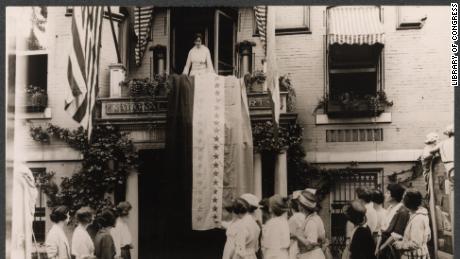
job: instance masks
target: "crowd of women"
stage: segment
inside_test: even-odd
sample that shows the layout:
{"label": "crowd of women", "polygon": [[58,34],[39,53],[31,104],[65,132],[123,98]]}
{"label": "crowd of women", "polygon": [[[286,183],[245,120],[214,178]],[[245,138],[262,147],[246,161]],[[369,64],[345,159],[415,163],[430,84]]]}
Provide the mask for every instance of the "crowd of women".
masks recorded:
{"label": "crowd of women", "polygon": [[[225,210],[231,214],[231,220],[222,222],[227,238],[223,253],[223,259],[328,259],[332,257],[323,221],[318,214],[319,209],[318,200],[313,189],[294,191],[288,198],[277,195],[261,200],[252,194],[245,194],[224,205]],[[344,212],[347,219],[346,228],[346,245],[342,253],[342,259],[426,259],[430,258],[427,244],[431,236],[428,212],[422,205],[422,196],[419,191],[412,189],[407,190],[399,184],[388,184],[385,195],[381,191],[361,188],[356,189],[356,199],[345,206]],[[63,206],[55,208],[50,216],[53,225],[47,234],[46,247],[48,258],[68,259],[73,258],[79,259],[90,258],[112,259],[116,258],[131,259],[130,250],[132,246],[131,235],[126,222],[131,206],[128,202],[121,202],[115,210],[105,209],[93,220],[93,212],[88,208],[84,207],[78,210],[75,215],[78,225],[74,230],[70,247],[64,229],[69,219],[69,213],[67,208]]]}
{"label": "crowd of women", "polygon": [[[223,259],[232,259],[236,258],[253,259],[259,258],[268,259],[319,259],[332,258],[329,241],[326,237],[323,221],[318,214],[319,208],[315,190],[308,189],[300,191],[295,191],[288,198],[277,195],[259,201],[257,197],[251,194],[245,194],[225,206],[226,211],[232,213],[232,220],[223,224],[226,229],[227,240],[223,252]],[[392,183],[387,186],[385,196],[381,191],[362,188],[356,189],[357,200],[351,201],[343,210],[347,219],[346,227],[346,245],[342,253],[342,259],[426,259],[430,258],[427,244],[431,236],[428,212],[422,205],[422,196],[420,192],[414,189],[405,189],[402,185]]]}
{"label": "crowd of women", "polygon": [[133,249],[131,235],[127,225],[127,217],[132,206],[127,202],[120,202],[117,206],[115,210],[109,209],[105,209],[94,219],[94,213],[89,207],[83,207],[78,210],[75,215],[78,224],[73,232],[70,246],[64,230],[70,219],[68,207],[60,206],[54,209],[50,215],[53,225],[49,231],[45,242],[47,257],[50,259],[90,259],[94,258],[103,259],[112,259],[116,258],[123,259],[131,259],[130,249]]}

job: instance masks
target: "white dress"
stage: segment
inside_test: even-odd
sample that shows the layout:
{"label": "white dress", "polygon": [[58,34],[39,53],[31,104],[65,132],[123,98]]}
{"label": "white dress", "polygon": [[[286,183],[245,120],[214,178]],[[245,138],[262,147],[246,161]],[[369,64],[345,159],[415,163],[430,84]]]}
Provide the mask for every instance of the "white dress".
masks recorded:
{"label": "white dress", "polygon": [[235,248],[236,236],[238,232],[238,226],[237,226],[241,220],[242,219],[233,219],[228,225],[226,231],[226,242],[224,248],[223,255],[222,259],[231,259],[233,256],[235,252]]}
{"label": "white dress", "polygon": [[61,227],[54,223],[47,235],[45,243],[46,248],[46,252],[49,259],[71,259],[70,251],[70,247],[66,235],[64,231]]}
{"label": "white dress", "polygon": [[[318,216],[316,212],[307,216],[305,220],[304,237],[310,242],[315,243],[319,243],[319,240],[325,240],[325,230],[324,225],[322,219]],[[325,259],[324,253],[320,246],[310,251],[303,253],[299,253],[299,259]]]}
{"label": "white dress", "polygon": [[[295,212],[288,220],[290,229],[291,237],[300,229],[302,229],[305,225],[305,220],[306,218],[304,214],[299,212]],[[291,238],[291,241],[289,249],[289,258],[292,259],[297,259],[297,258],[299,251],[298,246],[298,242],[295,238]]]}
{"label": "white dress", "polygon": [[264,259],[289,259],[290,234],[289,229],[289,224],[286,215],[281,216],[272,218],[267,221],[263,228],[262,243],[262,248]]}
{"label": "white dress", "polygon": [[191,76],[197,75],[205,73],[214,73],[214,71],[210,53],[209,49],[206,46],[202,45],[198,48],[195,46],[190,50],[187,59],[186,64],[183,71],[183,74],[187,74]]}
{"label": "white dress", "polygon": [[117,256],[121,256],[121,248],[132,244],[132,237],[128,227],[126,223],[123,218],[119,217],[118,217],[114,228],[111,228],[110,232],[112,236],[115,245],[116,255]]}
{"label": "white dress", "polygon": [[74,255],[76,259],[80,259],[92,256],[94,256],[94,245],[92,240],[87,231],[82,225],[78,225],[75,229],[73,234],[72,237],[71,247],[72,255]]}
{"label": "white dress", "polygon": [[260,229],[258,225],[254,219],[250,214],[246,214],[241,220],[237,227],[238,230],[236,235],[235,246],[235,252],[236,258],[251,259],[256,259],[256,253],[259,247],[259,241]]}

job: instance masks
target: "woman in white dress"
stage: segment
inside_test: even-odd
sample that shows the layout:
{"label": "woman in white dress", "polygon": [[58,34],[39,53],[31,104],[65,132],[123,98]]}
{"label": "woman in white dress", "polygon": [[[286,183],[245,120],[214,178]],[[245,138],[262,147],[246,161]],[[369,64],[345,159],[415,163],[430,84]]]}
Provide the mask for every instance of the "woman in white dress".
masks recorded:
{"label": "woman in white dress", "polygon": [[302,191],[301,195],[297,199],[299,206],[299,210],[305,216],[304,225],[300,228],[296,229],[294,233],[292,233],[298,241],[299,253],[297,258],[302,259],[326,259],[322,249],[322,244],[325,240],[325,230],[323,222],[316,212],[317,208],[316,198],[311,192],[307,191]]}
{"label": "woman in white dress", "polygon": [[132,208],[131,204],[127,201],[123,201],[118,204],[116,208],[117,216],[116,220],[115,227],[111,229],[111,234],[113,238],[115,246],[116,252],[116,256],[120,257],[124,259],[131,259],[131,255],[130,251],[133,247],[132,242],[132,238],[131,233],[127,224],[128,218],[129,213]]}
{"label": "woman in white dress", "polygon": [[195,38],[194,42],[195,46],[189,51],[187,59],[186,64],[182,73],[186,75],[192,76],[205,73],[214,73],[214,70],[209,49],[201,43],[203,38],[201,34],[197,33],[194,38]]}
{"label": "woman in white dress", "polygon": [[93,218],[93,214],[90,208],[86,207],[81,207],[76,213],[76,218],[78,222],[78,226],[75,229],[72,236],[72,242],[71,249],[72,255],[74,255],[76,259],[84,259],[95,258],[94,253],[94,245],[92,240],[86,228],[91,223]]}
{"label": "woman in white dress", "polygon": [[288,199],[276,194],[268,200],[269,211],[271,218],[267,221],[263,227],[262,242],[263,259],[288,259],[289,257],[290,236],[289,225],[287,217],[288,205]]}
{"label": "woman in white dress", "polygon": [[45,243],[46,248],[46,252],[49,259],[70,259],[71,255],[70,246],[63,228],[68,224],[69,218],[69,211],[67,207],[63,206],[59,206],[50,214],[50,218],[53,224],[47,235]]}

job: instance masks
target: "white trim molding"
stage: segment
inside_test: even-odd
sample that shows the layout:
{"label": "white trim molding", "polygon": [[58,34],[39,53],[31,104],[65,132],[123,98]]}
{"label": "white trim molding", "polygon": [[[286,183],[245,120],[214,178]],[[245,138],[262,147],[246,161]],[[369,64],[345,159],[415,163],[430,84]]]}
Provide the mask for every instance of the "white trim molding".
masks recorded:
{"label": "white trim molding", "polygon": [[350,161],[365,162],[406,162],[415,161],[419,158],[422,153],[423,149],[402,149],[400,150],[378,150],[356,151],[313,151],[307,152],[306,160],[311,163],[349,163]]}
{"label": "white trim molding", "polygon": [[318,125],[322,125],[343,124],[364,124],[385,123],[391,123],[392,121],[392,116],[391,112],[387,112],[375,117],[351,118],[329,118],[327,114],[316,114],[315,120],[315,124]]}

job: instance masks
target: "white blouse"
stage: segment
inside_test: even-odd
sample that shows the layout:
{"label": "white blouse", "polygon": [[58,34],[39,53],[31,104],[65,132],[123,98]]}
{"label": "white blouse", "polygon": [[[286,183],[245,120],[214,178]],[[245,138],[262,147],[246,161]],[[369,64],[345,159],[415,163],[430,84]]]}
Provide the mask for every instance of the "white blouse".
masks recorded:
{"label": "white blouse", "polygon": [[72,243],[71,250],[73,255],[78,259],[94,256],[94,245],[92,240],[87,231],[82,225],[78,225],[75,229],[72,238]]}
{"label": "white blouse", "polygon": [[[187,59],[186,64],[183,71],[183,74],[188,74],[191,76],[203,73],[214,73],[214,71],[210,53],[209,49],[206,46],[202,45],[198,48],[195,46],[190,50]],[[190,74],[189,72],[190,69]]]}
{"label": "white blouse", "polygon": [[132,237],[128,227],[125,221],[120,217],[118,217],[114,228],[112,228],[110,232],[113,238],[115,246],[116,251],[116,255],[119,256],[121,255],[121,248],[132,244]]}
{"label": "white blouse", "polygon": [[289,257],[288,251],[290,244],[290,237],[289,224],[287,219],[285,215],[280,216],[272,218],[268,220],[263,228],[262,243],[263,253],[265,259],[288,259]]}

